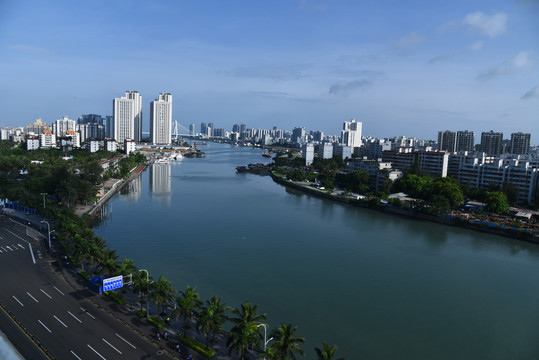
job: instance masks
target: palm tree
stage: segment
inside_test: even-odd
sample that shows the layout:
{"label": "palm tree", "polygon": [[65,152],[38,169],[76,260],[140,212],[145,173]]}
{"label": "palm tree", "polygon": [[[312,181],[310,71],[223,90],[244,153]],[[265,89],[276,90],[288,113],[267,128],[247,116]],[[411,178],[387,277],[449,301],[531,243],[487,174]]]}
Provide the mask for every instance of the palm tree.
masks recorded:
{"label": "palm tree", "polygon": [[[318,348],[315,348],[318,358],[318,360],[333,360],[335,353],[338,349],[338,345],[334,345],[330,347],[326,342],[327,341],[323,341],[322,345],[322,349]],[[340,359],[335,359],[338,360],[344,360],[344,358],[338,358]]]}
{"label": "palm tree", "polygon": [[304,350],[300,348],[300,344],[304,342],[305,339],[300,337],[295,337],[297,326],[293,327],[290,323],[288,324],[282,323],[277,330],[272,331],[271,335],[276,341],[271,345],[272,353],[272,359],[279,360],[285,360],[289,359],[294,360],[296,359],[295,352],[298,352],[303,355],[304,354]]}
{"label": "palm tree", "polygon": [[161,274],[157,282],[153,283],[149,297],[157,306],[161,306],[161,314],[165,313],[165,307],[168,303],[168,301],[174,300],[174,294],[176,293],[176,289],[172,287],[172,282],[168,280]]}
{"label": "palm tree", "polygon": [[237,353],[240,360],[244,360],[247,359],[247,350],[250,346],[259,342],[260,340],[260,334],[258,326],[255,322],[246,322],[248,323],[241,322],[234,326],[231,330],[226,345],[229,349],[229,356],[231,356],[235,349]]}
{"label": "palm tree", "polygon": [[143,309],[143,305],[144,301],[143,295],[148,294],[149,292],[149,284],[147,280],[151,281],[151,277],[147,278],[146,274],[142,275],[141,272],[136,272],[135,275],[133,279],[133,287],[134,291],[140,292],[140,311],[144,310]]}
{"label": "palm tree", "polygon": [[133,260],[125,258],[124,258],[116,274],[119,275],[121,274],[125,276],[129,276],[130,274],[133,276],[137,273],[137,269],[135,264]]}
{"label": "palm tree", "polygon": [[183,331],[185,335],[185,333],[187,326],[187,320],[197,313],[195,312],[202,303],[200,299],[199,294],[195,291],[196,287],[191,288],[188,284],[186,290],[180,292],[181,296],[176,297],[178,308],[173,311],[171,315],[174,319],[178,319],[180,316],[183,317]]}
{"label": "palm tree", "polygon": [[101,256],[98,260],[100,268],[99,270],[99,274],[109,278],[112,275],[117,273],[120,267],[119,260],[119,256],[117,255],[116,250],[102,249]]}
{"label": "palm tree", "polygon": [[226,313],[229,308],[226,304],[221,304],[221,299],[212,295],[211,300],[206,300],[206,306],[202,307],[200,311],[199,316],[197,323],[197,330],[202,332],[206,339],[206,347],[209,341],[208,335],[211,330],[212,333],[212,341],[215,336],[215,331],[219,330],[222,326],[224,322],[227,318]]}
{"label": "palm tree", "polygon": [[236,350],[240,360],[246,359],[247,349],[252,346],[260,344],[261,335],[258,326],[262,321],[266,319],[266,314],[256,314],[257,305],[253,305],[248,301],[240,305],[240,309],[233,309],[232,312],[236,317],[229,319],[236,324],[231,330],[229,337],[227,340],[227,347],[229,347],[229,356]]}

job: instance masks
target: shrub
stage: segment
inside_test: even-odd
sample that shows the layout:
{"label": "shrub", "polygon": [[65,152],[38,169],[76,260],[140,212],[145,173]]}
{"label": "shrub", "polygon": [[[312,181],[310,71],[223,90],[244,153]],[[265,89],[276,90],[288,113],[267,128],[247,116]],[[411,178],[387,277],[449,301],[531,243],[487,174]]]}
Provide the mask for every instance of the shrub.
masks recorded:
{"label": "shrub", "polygon": [[138,310],[137,309],[136,314],[139,318],[145,318],[147,316],[147,312],[144,310]]}
{"label": "shrub", "polygon": [[159,319],[155,316],[148,318],[148,321],[155,326],[160,329],[164,327],[165,326],[165,322]]}
{"label": "shrub", "polygon": [[207,358],[211,358],[215,355],[215,351],[201,343],[190,337],[185,335],[180,335],[179,337],[179,341]]}
{"label": "shrub", "polygon": [[79,275],[85,279],[87,281],[91,280],[90,279],[90,276],[86,271],[82,270],[80,272],[79,270]]}
{"label": "shrub", "polygon": [[122,297],[114,292],[112,291],[105,291],[104,294],[119,304],[122,305],[126,304],[127,300]]}

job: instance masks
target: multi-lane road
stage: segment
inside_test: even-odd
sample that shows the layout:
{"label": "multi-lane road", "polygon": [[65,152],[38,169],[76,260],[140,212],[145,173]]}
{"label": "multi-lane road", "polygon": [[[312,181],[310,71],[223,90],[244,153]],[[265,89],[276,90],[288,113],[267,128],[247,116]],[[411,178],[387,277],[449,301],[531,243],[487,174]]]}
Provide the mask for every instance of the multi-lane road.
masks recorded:
{"label": "multi-lane road", "polygon": [[94,294],[83,288],[76,290],[62,277],[58,275],[58,269],[49,261],[43,244],[32,233],[29,229],[3,217],[0,221],[0,311],[0,328],[26,359],[133,359],[170,358],[167,354],[135,332],[123,322],[117,321],[107,312],[100,309],[90,300],[98,295]]}

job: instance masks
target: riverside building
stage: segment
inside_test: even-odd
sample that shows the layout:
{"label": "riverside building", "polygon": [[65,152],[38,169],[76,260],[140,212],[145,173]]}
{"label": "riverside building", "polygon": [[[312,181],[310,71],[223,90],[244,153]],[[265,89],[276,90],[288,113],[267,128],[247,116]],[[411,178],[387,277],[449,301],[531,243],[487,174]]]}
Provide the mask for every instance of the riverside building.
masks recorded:
{"label": "riverside building", "polygon": [[172,95],[169,93],[159,93],[158,98],[150,103],[150,136],[152,144],[163,145],[169,145],[172,141]]}
{"label": "riverside building", "polygon": [[113,103],[113,118],[111,136],[120,143],[123,143],[125,139],[133,139],[136,141],[140,141],[142,136],[142,98],[138,92],[134,91],[126,91],[125,97],[114,98]]}

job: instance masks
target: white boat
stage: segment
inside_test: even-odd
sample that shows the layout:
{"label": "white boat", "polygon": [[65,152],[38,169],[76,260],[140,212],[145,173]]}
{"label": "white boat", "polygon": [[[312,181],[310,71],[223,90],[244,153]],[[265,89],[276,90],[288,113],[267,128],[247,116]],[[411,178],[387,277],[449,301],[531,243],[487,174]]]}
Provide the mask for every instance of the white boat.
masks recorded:
{"label": "white boat", "polygon": [[184,157],[182,153],[180,152],[175,152],[170,155],[170,160],[181,161],[183,158]]}

